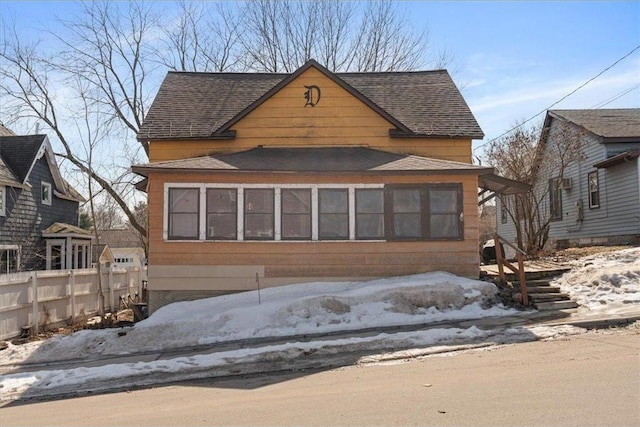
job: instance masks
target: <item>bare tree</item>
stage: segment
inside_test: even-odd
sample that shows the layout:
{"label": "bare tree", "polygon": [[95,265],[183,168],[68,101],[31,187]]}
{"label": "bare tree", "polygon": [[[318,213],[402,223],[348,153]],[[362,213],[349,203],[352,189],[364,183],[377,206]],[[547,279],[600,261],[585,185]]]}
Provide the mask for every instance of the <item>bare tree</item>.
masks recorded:
{"label": "bare tree", "polygon": [[554,218],[554,205],[550,200],[552,193],[557,194],[561,186],[561,179],[568,167],[584,158],[584,133],[565,123],[559,123],[553,144],[546,143],[549,129],[542,129],[540,125],[527,127],[519,126],[511,133],[490,143],[485,153],[488,164],[494,167],[502,176],[531,185],[533,189],[529,192],[512,196],[501,196],[500,201],[515,228],[517,244],[529,254],[535,256],[544,248],[548,240],[550,225]]}
{"label": "bare tree", "polygon": [[180,71],[221,72],[232,70],[237,71],[242,69],[244,57],[239,41],[242,34],[239,12],[226,3],[214,3],[212,7],[210,3],[181,0],[178,4],[179,12],[176,26],[162,26],[161,30],[164,36],[160,43],[160,47],[154,52],[158,62],[169,69]]}
{"label": "bare tree", "polygon": [[425,64],[428,44],[428,34],[426,30],[418,31],[411,26],[397,3],[389,0],[367,2],[360,4],[335,0],[300,1],[286,0],[259,0],[246,3],[242,17],[244,30],[240,39],[247,56],[250,69],[267,72],[292,72],[309,59],[315,58],[332,71],[393,71],[412,70]]}
{"label": "bare tree", "polygon": [[[128,179],[109,177],[95,166],[90,167],[85,153],[80,149],[88,135],[79,130],[88,128],[82,124],[84,107],[80,106],[80,113],[73,111],[75,102],[81,99],[101,117],[98,122],[111,141],[132,132],[136,132],[143,119],[145,106],[143,91],[146,76],[140,63],[140,46],[144,31],[139,29],[131,40],[105,8],[99,2],[85,5],[86,21],[78,22],[71,29],[76,40],[59,38],[67,50],[46,55],[47,49],[41,49],[38,43],[32,45],[22,44],[15,30],[12,35],[5,30],[0,55],[3,65],[0,69],[0,93],[13,121],[21,119],[34,119],[46,125],[61,144],[63,151],[57,155],[67,160],[83,173],[90,175],[92,180],[116,203],[139,233],[146,234],[145,228],[139,224],[127,202],[127,189],[133,176],[127,172]],[[139,9],[133,8],[132,26],[144,18]],[[62,88],[72,94],[62,97]]]}

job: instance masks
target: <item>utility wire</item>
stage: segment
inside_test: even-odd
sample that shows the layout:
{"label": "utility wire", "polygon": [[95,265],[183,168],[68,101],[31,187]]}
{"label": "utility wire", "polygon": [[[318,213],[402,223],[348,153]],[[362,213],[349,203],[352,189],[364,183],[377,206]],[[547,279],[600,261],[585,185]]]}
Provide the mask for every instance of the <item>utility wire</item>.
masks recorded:
{"label": "utility wire", "polygon": [[495,141],[496,140],[506,135],[524,125],[537,117],[572,95],[603,74],[631,55],[640,48],[640,44],[633,49],[625,55],[617,60],[612,64],[584,83],[560,99],[549,106],[523,122],[515,126],[498,136],[476,147],[473,151],[474,152],[480,148]]}
{"label": "utility wire", "polygon": [[603,107],[618,99],[627,94],[640,87],[640,83],[619,93],[610,98],[603,101],[590,108],[594,109],[598,109]]}

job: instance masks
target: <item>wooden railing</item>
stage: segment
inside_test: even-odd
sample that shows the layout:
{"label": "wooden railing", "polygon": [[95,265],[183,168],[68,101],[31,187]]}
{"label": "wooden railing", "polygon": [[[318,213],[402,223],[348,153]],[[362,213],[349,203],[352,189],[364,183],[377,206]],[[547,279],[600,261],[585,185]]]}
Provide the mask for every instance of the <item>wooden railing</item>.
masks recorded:
{"label": "wooden railing", "polygon": [[[525,276],[524,265],[524,256],[527,254],[519,248],[513,245],[497,234],[495,233],[494,238],[496,257],[496,262],[498,266],[499,278],[506,283],[506,279],[504,271],[504,267],[508,268],[515,274],[516,274],[520,283],[520,287],[522,296],[522,303],[524,306],[528,306],[528,295]],[[505,259],[502,249],[501,243],[503,243],[511,248],[515,250],[518,267],[516,267]]]}

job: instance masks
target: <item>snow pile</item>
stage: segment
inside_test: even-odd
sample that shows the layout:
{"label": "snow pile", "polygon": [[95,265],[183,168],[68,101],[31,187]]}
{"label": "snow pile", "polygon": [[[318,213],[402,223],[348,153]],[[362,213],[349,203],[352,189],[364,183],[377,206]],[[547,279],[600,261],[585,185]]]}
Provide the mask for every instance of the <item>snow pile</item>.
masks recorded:
{"label": "snow pile", "polygon": [[492,283],[462,278],[449,273],[435,272],[431,273],[361,282],[326,282],[301,284],[262,289],[258,305],[258,294],[254,291],[168,305],[160,309],[147,319],[126,330],[126,335],[120,336],[117,330],[86,330],[36,343],[10,347],[0,353],[0,364],[15,363],[27,360],[31,363],[91,358],[106,355],[114,355],[175,349],[253,338],[286,336],[355,330],[367,328],[429,323],[447,320],[457,320],[509,315],[517,312],[495,303],[496,287]]}
{"label": "snow pile", "polygon": [[640,248],[632,248],[624,250],[584,257],[574,262],[571,270],[552,283],[560,287],[563,292],[567,293],[580,305],[582,310],[613,313],[617,309],[634,304],[640,303]]}
{"label": "snow pile", "polygon": [[[483,330],[473,325],[467,329],[453,328],[436,328],[423,331],[403,332],[391,334],[384,333],[368,337],[290,343],[182,357],[145,362],[115,364],[88,368],[83,367],[65,370],[46,370],[5,375],[0,379],[1,401],[19,397],[35,397],[49,394],[78,393],[103,390],[119,386],[126,387],[149,385],[167,380],[167,374],[174,381],[204,377],[246,374],[252,373],[258,363],[268,364],[274,369],[295,369],[298,363],[302,368],[309,362],[305,359],[312,353],[315,357],[313,367],[318,368],[323,367],[323,363],[333,363],[331,358],[322,359],[323,355],[384,351],[394,348],[409,348],[404,350],[361,357],[356,362],[361,364],[398,362],[411,358],[428,356],[454,350],[472,350],[498,344],[525,342],[540,339],[553,339],[583,333],[583,329],[568,326],[556,328],[540,327],[529,329],[521,327]],[[159,378],[151,374],[165,374]]]}

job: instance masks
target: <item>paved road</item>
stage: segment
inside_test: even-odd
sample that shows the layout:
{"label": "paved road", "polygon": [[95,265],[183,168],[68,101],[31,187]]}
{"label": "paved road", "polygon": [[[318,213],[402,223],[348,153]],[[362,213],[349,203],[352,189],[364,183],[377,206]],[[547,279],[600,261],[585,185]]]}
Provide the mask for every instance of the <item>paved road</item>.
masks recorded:
{"label": "paved road", "polygon": [[355,366],[320,372],[303,371],[284,376],[259,375],[247,378],[202,380],[143,390],[28,404],[13,403],[0,409],[0,425],[54,426],[59,425],[428,425],[579,425],[587,426],[618,425],[640,425],[640,328],[611,332],[591,332],[564,340],[525,343],[447,356],[434,357],[387,365]]}

